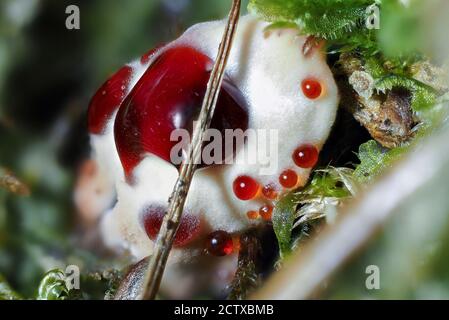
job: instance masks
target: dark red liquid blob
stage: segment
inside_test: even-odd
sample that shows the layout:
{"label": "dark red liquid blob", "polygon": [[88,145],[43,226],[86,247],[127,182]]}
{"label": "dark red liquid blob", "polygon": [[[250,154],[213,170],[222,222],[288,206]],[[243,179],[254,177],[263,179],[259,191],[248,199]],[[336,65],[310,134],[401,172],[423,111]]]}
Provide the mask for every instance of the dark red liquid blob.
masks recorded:
{"label": "dark red liquid blob", "polygon": [[233,191],[237,198],[244,201],[252,199],[256,196],[259,189],[259,184],[252,178],[248,176],[239,176],[234,180],[233,185]]}
{"label": "dark red liquid blob", "polygon": [[[184,213],[181,219],[181,222],[175,237],[173,245],[176,247],[182,247],[188,244],[197,238],[201,230],[201,226],[200,219],[196,216],[186,213]],[[143,225],[148,236],[152,240],[156,240],[165,214],[165,208],[161,206],[151,206],[146,208],[142,215]]]}
{"label": "dark red liquid blob", "polygon": [[259,213],[262,218],[266,221],[271,221],[272,217],[273,210],[273,206],[269,205],[264,205],[259,209]]}
{"label": "dark red liquid blob", "polygon": [[104,130],[107,121],[118,108],[125,98],[132,72],[132,68],[128,66],[123,67],[103,84],[91,99],[88,111],[88,128],[90,133],[97,134],[101,134]]}
{"label": "dark red liquid blob", "polygon": [[295,171],[289,169],[284,171],[280,174],[279,180],[280,184],[285,188],[291,188],[295,187],[298,181],[298,176]]}
{"label": "dark red liquid blob", "polygon": [[296,165],[302,168],[311,168],[315,166],[318,160],[319,153],[316,147],[312,145],[302,145],[293,152],[292,158]]}
{"label": "dark red liquid blob", "polygon": [[277,199],[278,193],[275,186],[272,184],[266,184],[262,189],[262,193],[266,199],[271,200]]}
{"label": "dark red liquid blob", "polygon": [[213,232],[208,235],[206,241],[206,249],[211,255],[218,256],[224,256],[228,255],[232,253],[234,249],[233,240],[230,234],[221,230]]}
{"label": "dark red liquid blob", "polygon": [[321,96],[322,91],[322,87],[320,82],[314,79],[306,79],[301,83],[302,90],[305,96],[310,99],[316,99]]}
{"label": "dark red liquid blob", "polygon": [[[114,132],[117,149],[128,180],[135,166],[139,164],[147,152],[151,153],[163,159],[176,165],[170,155],[172,149],[179,141],[170,141],[170,136],[175,129],[186,129],[192,135],[193,123],[199,114],[213,63],[211,59],[193,48],[189,47],[175,47],[160,54],[147,70],[127,97],[120,108],[116,118]],[[212,122],[210,126],[223,132],[226,129],[247,129],[248,117],[243,97],[239,91],[225,78]]]}

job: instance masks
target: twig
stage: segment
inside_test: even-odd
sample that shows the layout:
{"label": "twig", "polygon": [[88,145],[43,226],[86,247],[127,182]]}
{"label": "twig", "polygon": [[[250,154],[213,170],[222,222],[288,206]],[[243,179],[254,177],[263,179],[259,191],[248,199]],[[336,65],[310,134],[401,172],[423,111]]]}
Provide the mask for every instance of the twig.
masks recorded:
{"label": "twig", "polygon": [[187,160],[183,162],[180,168],[180,173],[169,201],[168,211],[163,220],[148,267],[143,284],[141,298],[146,299],[154,299],[158,291],[165,267],[172,245],[175,236],[178,229],[187,195],[189,190],[192,178],[201,155],[201,147],[203,143],[206,132],[210,125],[215,109],[224,75],[225,68],[229,55],[237,26],[240,13],[241,0],[233,0],[232,6],[222,40],[219,47],[217,57],[210,77],[199,117],[198,124],[194,131],[192,142],[189,148]]}

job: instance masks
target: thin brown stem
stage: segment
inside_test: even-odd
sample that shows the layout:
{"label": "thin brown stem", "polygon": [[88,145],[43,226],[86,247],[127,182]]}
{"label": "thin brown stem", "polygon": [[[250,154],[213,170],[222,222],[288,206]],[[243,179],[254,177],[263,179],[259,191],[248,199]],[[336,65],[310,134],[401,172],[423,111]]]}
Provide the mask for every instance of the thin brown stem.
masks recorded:
{"label": "thin brown stem", "polygon": [[201,155],[201,147],[212,119],[223,79],[226,65],[232,45],[240,14],[241,0],[233,0],[232,6],[222,40],[219,47],[217,56],[208,84],[197,125],[194,131],[192,141],[187,154],[187,158],[180,167],[180,173],[169,201],[168,211],[164,218],[155,244],[153,253],[150,259],[147,271],[143,285],[141,298],[146,299],[154,299],[158,291],[168,257],[171,250],[173,241],[179,226],[184,206],[196,166],[200,159]]}

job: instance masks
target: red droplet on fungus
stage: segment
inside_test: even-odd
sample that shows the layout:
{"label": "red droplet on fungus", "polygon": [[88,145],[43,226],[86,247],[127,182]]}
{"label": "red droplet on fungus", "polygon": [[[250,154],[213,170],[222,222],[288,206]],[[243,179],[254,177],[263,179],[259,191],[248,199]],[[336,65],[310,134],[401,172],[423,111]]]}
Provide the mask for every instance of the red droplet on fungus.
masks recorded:
{"label": "red droplet on fungus", "polygon": [[271,221],[273,209],[273,206],[269,205],[264,205],[259,209],[259,213],[263,219],[267,221]]}
{"label": "red droplet on fungus", "polygon": [[281,185],[285,188],[294,188],[296,185],[298,181],[298,176],[295,171],[289,169],[282,172],[279,177],[279,181]]}
{"label": "red droplet on fungus", "polygon": [[278,193],[275,186],[272,184],[266,184],[262,189],[262,193],[266,199],[271,200],[277,199]]}
{"label": "red droplet on fungus", "polygon": [[293,160],[298,167],[305,168],[311,168],[315,166],[318,160],[319,153],[316,147],[312,145],[304,145],[302,146],[301,146],[295,150],[292,156]]}
{"label": "red droplet on fungus", "polygon": [[207,236],[206,243],[206,249],[211,255],[218,256],[225,256],[231,254],[234,250],[233,240],[230,234],[222,230],[218,230],[211,233]]}
{"label": "red droplet on fungus", "polygon": [[319,81],[312,79],[306,79],[301,83],[302,90],[305,96],[309,99],[316,99],[320,97],[322,92],[322,87]]}
{"label": "red droplet on fungus", "polygon": [[234,180],[233,187],[234,194],[235,194],[237,198],[244,201],[253,199],[257,194],[259,189],[259,184],[252,178],[248,176],[239,176]]}

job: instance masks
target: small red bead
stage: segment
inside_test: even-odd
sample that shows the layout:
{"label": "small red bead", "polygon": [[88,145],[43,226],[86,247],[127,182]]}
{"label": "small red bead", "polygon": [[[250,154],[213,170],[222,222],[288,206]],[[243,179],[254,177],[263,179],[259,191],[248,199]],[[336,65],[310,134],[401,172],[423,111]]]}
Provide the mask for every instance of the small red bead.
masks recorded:
{"label": "small red bead", "polygon": [[259,184],[252,178],[248,176],[238,176],[234,181],[233,186],[233,190],[236,196],[241,200],[248,200],[252,199],[256,196],[259,189]]}
{"label": "small red bead", "polygon": [[272,217],[273,207],[274,206],[268,205],[264,205],[259,209],[259,213],[264,220],[269,221],[270,221]]}
{"label": "small red bead", "polygon": [[266,199],[271,200],[273,200],[277,198],[278,194],[276,189],[274,185],[272,184],[267,184],[269,185],[265,185],[262,189],[262,193]]}
{"label": "small red bead", "polygon": [[252,220],[254,220],[258,218],[259,217],[259,213],[256,211],[248,211],[247,213],[247,217]]}
{"label": "small red bead", "polygon": [[315,166],[318,160],[318,157],[319,153],[316,147],[312,145],[303,145],[295,150],[292,156],[293,159],[296,165],[302,168],[311,168]]}
{"label": "small red bead", "polygon": [[207,236],[206,243],[206,249],[211,255],[218,256],[225,256],[231,254],[234,250],[233,240],[230,234],[222,230],[218,230],[211,233]]}
{"label": "small red bead", "polygon": [[285,188],[291,188],[295,187],[298,181],[298,176],[295,171],[289,169],[284,171],[283,171],[280,176],[279,179],[280,184]]}
{"label": "small red bead", "polygon": [[305,79],[302,83],[301,87],[304,94],[307,98],[312,99],[316,99],[321,96],[322,91],[322,87],[319,81],[312,79]]}

